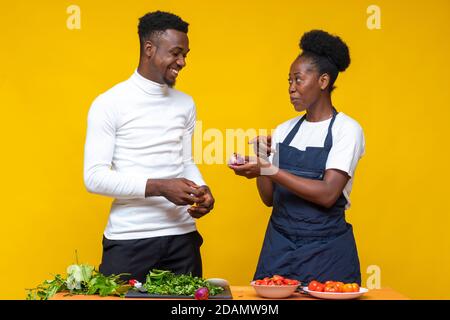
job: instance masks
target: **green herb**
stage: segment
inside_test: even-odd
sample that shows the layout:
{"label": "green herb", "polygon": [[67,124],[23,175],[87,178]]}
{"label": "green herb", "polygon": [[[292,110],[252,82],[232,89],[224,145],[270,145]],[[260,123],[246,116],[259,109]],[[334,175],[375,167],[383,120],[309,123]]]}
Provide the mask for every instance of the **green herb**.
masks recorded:
{"label": "green herb", "polygon": [[146,278],[146,282],[143,286],[149,294],[172,295],[185,295],[193,297],[196,290],[205,286],[208,290],[210,295],[213,296],[221,293],[224,289],[221,287],[213,285],[201,278],[190,275],[176,275],[170,271],[154,269],[149,272]]}
{"label": "green herb", "polygon": [[65,290],[67,290],[66,281],[63,277],[59,274],[55,276],[54,280],[47,280],[45,281],[37,287],[32,289],[28,289],[27,300],[46,300],[48,299],[58,292]]}
{"label": "green herb", "polygon": [[120,277],[125,274],[106,276],[97,271],[93,266],[82,264],[78,264],[78,258],[76,253],[76,258],[77,264],[70,265],[67,269],[67,278],[57,274],[53,280],[46,280],[35,288],[27,289],[27,300],[46,300],[50,298],[54,295],[59,292],[67,291],[69,295],[93,295],[98,294],[101,296],[117,295],[123,297],[127,291],[132,287],[125,282],[121,280]]}
{"label": "green herb", "polygon": [[107,276],[104,275],[95,270],[92,266],[86,265],[71,265],[68,269],[68,276],[65,278],[58,274],[53,280],[46,280],[35,288],[28,289],[27,300],[47,300],[57,293],[67,291],[68,295],[93,295],[97,294],[101,296],[105,296],[114,295],[123,297],[130,288],[132,287],[120,279],[123,274]]}

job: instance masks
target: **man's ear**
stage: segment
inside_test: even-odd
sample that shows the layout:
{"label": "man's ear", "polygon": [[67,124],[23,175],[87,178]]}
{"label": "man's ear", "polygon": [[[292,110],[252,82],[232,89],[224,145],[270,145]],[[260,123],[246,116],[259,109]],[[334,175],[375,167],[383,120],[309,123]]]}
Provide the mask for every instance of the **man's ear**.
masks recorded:
{"label": "man's ear", "polygon": [[319,85],[321,89],[321,90],[325,90],[328,86],[330,82],[330,78],[329,74],[325,73],[319,77]]}
{"label": "man's ear", "polygon": [[143,53],[145,57],[150,58],[153,56],[155,50],[155,46],[153,42],[150,40],[145,40],[143,44]]}

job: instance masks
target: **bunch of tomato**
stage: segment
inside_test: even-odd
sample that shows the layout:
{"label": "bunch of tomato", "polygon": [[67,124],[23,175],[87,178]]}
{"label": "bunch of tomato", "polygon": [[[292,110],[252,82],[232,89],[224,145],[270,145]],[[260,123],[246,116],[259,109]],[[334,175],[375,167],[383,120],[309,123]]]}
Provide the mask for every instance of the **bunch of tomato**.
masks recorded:
{"label": "bunch of tomato", "polygon": [[255,285],[271,285],[275,286],[280,285],[299,285],[300,283],[298,280],[286,278],[282,276],[278,275],[274,275],[271,277],[266,277],[262,279],[255,280]]}
{"label": "bunch of tomato", "polygon": [[313,291],[325,292],[342,293],[355,292],[359,292],[360,289],[358,284],[356,283],[346,283],[335,281],[326,281],[325,284],[315,280],[310,282],[308,286],[308,290]]}

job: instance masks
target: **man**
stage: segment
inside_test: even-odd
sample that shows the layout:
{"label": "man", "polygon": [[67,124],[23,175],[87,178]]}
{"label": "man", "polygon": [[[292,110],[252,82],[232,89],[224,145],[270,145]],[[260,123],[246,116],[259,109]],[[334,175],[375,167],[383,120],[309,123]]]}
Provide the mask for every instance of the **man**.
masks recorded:
{"label": "man", "polygon": [[114,197],[103,239],[103,255],[99,271],[106,275],[124,273],[130,273],[130,277],[143,282],[150,269],[155,268],[170,270],[176,273],[202,276],[202,267],[200,248],[203,241],[201,235],[197,232],[194,218],[200,218],[214,208],[214,199],[192,159],[191,142],[196,116],[195,105],[191,97],[173,88],[179,72],[186,64],[185,60],[189,51],[188,24],[179,17],[170,13],[158,11],[149,13],[140,18],[138,29],[140,44],[140,59],[138,68],[128,80],[118,84],[95,99],[89,111],[84,164],[84,182],[89,192]]}

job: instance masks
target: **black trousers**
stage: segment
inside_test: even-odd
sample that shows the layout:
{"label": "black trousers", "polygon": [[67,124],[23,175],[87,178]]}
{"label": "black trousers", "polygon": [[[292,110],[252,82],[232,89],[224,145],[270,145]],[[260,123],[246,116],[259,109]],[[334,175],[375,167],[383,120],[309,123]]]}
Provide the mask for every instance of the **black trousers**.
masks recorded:
{"label": "black trousers", "polygon": [[200,248],[203,242],[202,236],[196,231],[189,233],[180,235],[156,237],[144,239],[126,240],[110,240],[103,236],[103,251],[102,260],[99,270],[101,274],[108,275],[126,273],[131,274],[122,277],[123,280],[134,279],[144,283],[147,275],[150,270],[154,268],[164,270],[169,270],[177,274],[191,274],[200,277],[202,276],[202,262],[200,252]]}

